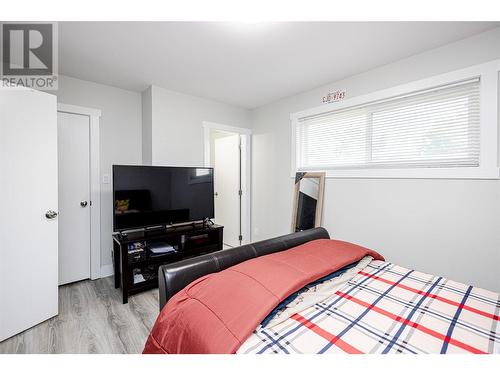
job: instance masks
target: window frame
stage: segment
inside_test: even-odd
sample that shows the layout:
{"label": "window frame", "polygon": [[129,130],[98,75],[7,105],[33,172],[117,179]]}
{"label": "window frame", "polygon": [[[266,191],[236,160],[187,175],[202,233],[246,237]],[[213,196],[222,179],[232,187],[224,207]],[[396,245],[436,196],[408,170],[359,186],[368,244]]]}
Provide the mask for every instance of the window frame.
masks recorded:
{"label": "window frame", "polygon": [[427,167],[405,168],[331,169],[324,170],[327,178],[407,178],[440,179],[499,179],[498,154],[498,97],[500,60],[495,60],[490,62],[434,76],[424,79],[347,99],[343,101],[326,104],[302,111],[290,114],[291,140],[291,177],[294,177],[296,172],[305,171],[321,171],[317,169],[301,169],[296,166],[296,129],[299,119],[324,113],[391,99],[398,96],[410,95],[416,92],[475,78],[480,78],[480,144],[479,167]]}

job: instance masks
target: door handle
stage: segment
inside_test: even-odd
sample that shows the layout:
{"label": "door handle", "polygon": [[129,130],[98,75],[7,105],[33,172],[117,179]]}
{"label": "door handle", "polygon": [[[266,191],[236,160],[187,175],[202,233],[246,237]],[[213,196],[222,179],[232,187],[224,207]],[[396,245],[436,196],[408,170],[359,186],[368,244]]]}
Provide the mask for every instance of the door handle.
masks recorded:
{"label": "door handle", "polygon": [[45,214],[45,217],[48,219],[55,219],[57,217],[58,213],[52,210],[48,210]]}
{"label": "door handle", "polygon": [[83,206],[83,208],[87,206],[88,204],[88,202],[86,201],[81,201],[80,204],[82,208]]}

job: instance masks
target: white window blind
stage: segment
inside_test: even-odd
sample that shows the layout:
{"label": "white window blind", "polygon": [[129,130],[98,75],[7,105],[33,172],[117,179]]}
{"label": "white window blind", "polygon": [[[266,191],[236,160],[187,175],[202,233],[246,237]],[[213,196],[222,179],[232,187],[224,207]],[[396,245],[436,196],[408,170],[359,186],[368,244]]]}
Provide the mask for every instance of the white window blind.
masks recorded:
{"label": "white window blind", "polygon": [[393,168],[470,167],[479,166],[480,141],[479,114],[479,78],[465,81],[340,110],[307,117],[299,118],[296,127],[296,166],[298,170],[329,169],[381,168]]}

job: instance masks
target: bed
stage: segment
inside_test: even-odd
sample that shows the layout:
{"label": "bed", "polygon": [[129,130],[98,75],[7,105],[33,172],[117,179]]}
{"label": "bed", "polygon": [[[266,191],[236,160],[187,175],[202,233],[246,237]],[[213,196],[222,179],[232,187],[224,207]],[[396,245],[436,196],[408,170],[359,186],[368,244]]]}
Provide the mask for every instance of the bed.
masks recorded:
{"label": "bed", "polygon": [[185,353],[227,353],[250,354],[337,353],[407,353],[411,354],[430,353],[473,353],[477,354],[500,353],[500,294],[406,268],[388,262],[377,252],[354,244],[330,239],[327,231],[323,227],[309,230],[214,253],[161,267],[159,273],[160,313],[145,345],[144,353],[180,354]]}

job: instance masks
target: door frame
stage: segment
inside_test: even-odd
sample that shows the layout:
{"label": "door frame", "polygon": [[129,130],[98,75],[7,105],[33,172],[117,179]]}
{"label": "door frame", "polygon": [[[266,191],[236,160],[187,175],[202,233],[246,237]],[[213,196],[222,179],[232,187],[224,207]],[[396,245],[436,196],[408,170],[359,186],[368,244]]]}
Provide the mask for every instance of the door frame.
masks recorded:
{"label": "door frame", "polygon": [[100,194],[101,190],[100,185],[100,163],[99,159],[100,143],[100,124],[101,110],[97,109],[78,106],[60,103],[57,104],[57,112],[89,116],[90,132],[89,136],[90,144],[89,156],[90,158],[90,223],[90,276],[92,280],[101,278],[101,253]]}
{"label": "door frame", "polygon": [[202,125],[204,133],[204,167],[211,167],[210,152],[211,154],[210,137],[210,132],[213,130],[239,134],[242,138],[243,142],[241,144],[241,155],[243,159],[241,165],[241,178],[242,200],[241,214],[242,222],[241,224],[242,244],[246,244],[251,243],[251,150],[252,146],[251,144],[252,130],[247,128],[237,127],[211,122],[203,120]]}

